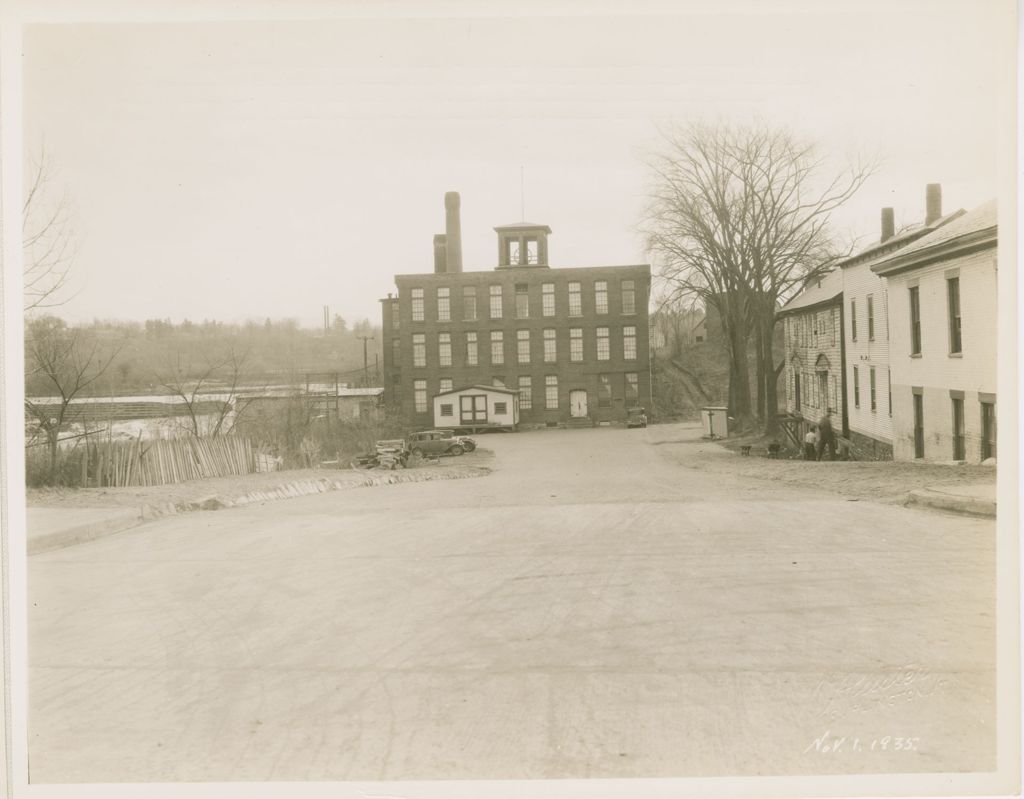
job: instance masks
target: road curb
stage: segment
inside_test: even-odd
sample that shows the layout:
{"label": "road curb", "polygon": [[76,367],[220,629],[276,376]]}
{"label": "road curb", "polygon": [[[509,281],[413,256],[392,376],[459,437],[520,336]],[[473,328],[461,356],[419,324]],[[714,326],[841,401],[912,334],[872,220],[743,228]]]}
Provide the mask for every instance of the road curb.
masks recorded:
{"label": "road curb", "polygon": [[112,518],[68,528],[30,539],[27,548],[29,555],[60,549],[128,530],[147,521],[191,512],[218,510],[341,490],[437,480],[471,479],[488,475],[492,471],[487,466],[460,467],[460,472],[419,472],[414,470],[375,472],[346,472],[359,476],[358,480],[344,480],[328,477],[291,482],[230,496],[219,494],[177,503],[147,504],[137,509],[124,509],[123,513],[112,512]]}
{"label": "road curb", "polygon": [[917,489],[908,493],[905,505],[916,505],[973,516],[978,516],[992,518],[996,517],[997,505],[996,501],[961,495],[949,494],[929,489]]}

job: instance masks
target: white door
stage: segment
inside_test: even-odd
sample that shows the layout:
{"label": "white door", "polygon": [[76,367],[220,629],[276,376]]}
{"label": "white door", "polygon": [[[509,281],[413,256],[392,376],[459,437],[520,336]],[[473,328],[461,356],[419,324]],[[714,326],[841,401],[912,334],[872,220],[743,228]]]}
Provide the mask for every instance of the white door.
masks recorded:
{"label": "white door", "polygon": [[587,394],[586,390],[572,390],[569,395],[570,403],[570,413],[572,418],[585,418],[587,415]]}

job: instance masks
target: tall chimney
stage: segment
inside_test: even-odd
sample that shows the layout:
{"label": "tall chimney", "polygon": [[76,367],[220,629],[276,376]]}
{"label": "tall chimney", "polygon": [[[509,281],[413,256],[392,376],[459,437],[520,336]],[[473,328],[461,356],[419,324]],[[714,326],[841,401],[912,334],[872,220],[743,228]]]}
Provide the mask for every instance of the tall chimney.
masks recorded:
{"label": "tall chimney", "polygon": [[446,234],[435,234],[433,238],[434,262],[434,273],[439,274],[447,271]]}
{"label": "tall chimney", "polygon": [[460,211],[460,195],[456,192],[446,192],[445,197],[446,219],[446,237],[447,271],[453,273],[462,273],[462,257]]}
{"label": "tall chimney", "polygon": [[881,235],[880,242],[884,242],[893,237],[895,232],[894,223],[894,209],[891,207],[881,208]]}
{"label": "tall chimney", "polygon": [[926,213],[925,224],[928,225],[938,220],[942,215],[941,184],[927,184],[926,189]]}

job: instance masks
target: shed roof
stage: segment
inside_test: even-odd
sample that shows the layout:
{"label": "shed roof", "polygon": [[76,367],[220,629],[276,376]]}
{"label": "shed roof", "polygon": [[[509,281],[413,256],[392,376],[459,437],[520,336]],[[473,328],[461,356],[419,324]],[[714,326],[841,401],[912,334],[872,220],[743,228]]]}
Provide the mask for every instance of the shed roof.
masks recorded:
{"label": "shed roof", "polygon": [[454,389],[436,394],[435,397],[439,397],[462,392],[470,389],[474,389],[484,391],[489,391],[507,394],[518,394],[517,390],[503,387],[482,385],[478,384],[474,384]]}

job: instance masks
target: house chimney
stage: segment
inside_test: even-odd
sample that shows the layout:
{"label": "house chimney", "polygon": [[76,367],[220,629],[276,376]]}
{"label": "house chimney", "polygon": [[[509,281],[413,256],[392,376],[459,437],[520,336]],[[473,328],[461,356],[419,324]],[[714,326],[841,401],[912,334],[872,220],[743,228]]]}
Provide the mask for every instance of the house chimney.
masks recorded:
{"label": "house chimney", "polygon": [[929,225],[941,218],[942,214],[941,184],[927,184],[926,189],[926,213],[925,224]]}
{"label": "house chimney", "polygon": [[433,238],[434,262],[434,272],[437,274],[445,273],[447,270],[446,234],[435,234]]}
{"label": "house chimney", "polygon": [[895,232],[894,225],[894,210],[891,206],[881,209],[881,235],[880,242],[884,242],[893,237]]}
{"label": "house chimney", "polygon": [[461,228],[460,219],[460,195],[456,192],[446,192],[445,197],[446,219],[446,254],[447,272],[462,273],[462,266]]}

